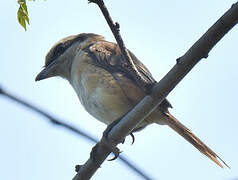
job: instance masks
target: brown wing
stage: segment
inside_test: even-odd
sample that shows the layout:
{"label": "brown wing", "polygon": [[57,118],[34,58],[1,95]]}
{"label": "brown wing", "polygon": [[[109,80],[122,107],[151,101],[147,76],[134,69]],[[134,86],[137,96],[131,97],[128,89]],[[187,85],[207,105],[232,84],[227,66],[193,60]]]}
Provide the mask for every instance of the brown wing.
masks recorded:
{"label": "brown wing", "polygon": [[[123,63],[126,63],[123,59],[123,57],[119,48],[117,44],[105,41],[99,41],[97,42],[92,44],[85,48],[84,51],[88,53],[88,55],[92,57],[93,58],[91,58],[93,62],[89,62],[95,65],[105,69],[113,75],[118,76],[116,75],[121,74],[126,77],[130,80],[135,84],[136,82],[133,77],[127,69],[123,68]],[[141,74],[144,81],[149,84],[153,84],[156,82],[152,75],[149,71],[136,57],[133,53],[129,51],[129,53],[136,67]],[[166,99],[160,104],[159,108],[164,111],[166,111],[169,107],[173,108],[172,107],[168,100]]]}

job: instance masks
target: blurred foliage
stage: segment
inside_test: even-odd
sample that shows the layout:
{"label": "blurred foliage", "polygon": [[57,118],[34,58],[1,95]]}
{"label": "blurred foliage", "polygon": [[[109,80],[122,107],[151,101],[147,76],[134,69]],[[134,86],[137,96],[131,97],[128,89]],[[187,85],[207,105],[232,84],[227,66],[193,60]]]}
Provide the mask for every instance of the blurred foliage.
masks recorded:
{"label": "blurred foliage", "polygon": [[[19,8],[17,14],[18,21],[21,26],[26,30],[24,31],[28,30],[26,28],[26,22],[29,26],[29,18],[28,11],[27,7],[26,0],[17,0],[18,5],[19,3]],[[36,1],[34,0],[27,0],[30,1]],[[43,0],[45,1],[47,0]]]}
{"label": "blurred foliage", "polygon": [[26,0],[18,0],[17,3],[19,4],[19,8],[17,14],[18,21],[19,23],[25,30],[26,32],[26,22],[29,26],[29,19],[27,7],[26,2]]}

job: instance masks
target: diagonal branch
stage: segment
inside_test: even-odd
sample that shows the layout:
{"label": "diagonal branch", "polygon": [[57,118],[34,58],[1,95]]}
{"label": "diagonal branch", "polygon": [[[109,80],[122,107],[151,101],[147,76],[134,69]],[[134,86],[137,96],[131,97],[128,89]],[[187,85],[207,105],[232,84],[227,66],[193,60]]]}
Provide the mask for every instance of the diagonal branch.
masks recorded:
{"label": "diagonal branch", "polygon": [[118,22],[114,23],[105,5],[103,0],[89,0],[89,3],[94,3],[98,5],[106,20],[114,36],[121,51],[125,62],[121,65],[123,65],[123,68],[128,69],[128,71],[133,78],[134,78],[136,82],[145,92],[149,93],[151,89],[151,87],[155,84],[151,84],[145,81],[145,80],[138,70],[137,69],[133,61],[132,60],[130,55],[126,47],[120,34],[120,26]]}
{"label": "diagonal branch", "polygon": [[[34,111],[45,117],[47,119],[54,125],[57,125],[62,127],[74,133],[79,136],[81,136],[93,143],[97,143],[98,141],[97,139],[89,135],[85,132],[82,130],[64,122],[61,120],[60,120],[46,112],[28,102],[19,98],[14,95],[11,94],[6,91],[0,86],[0,95],[2,95]],[[127,157],[120,155],[119,158],[121,161],[133,171],[138,174],[141,178],[148,180],[148,179],[152,179],[144,172],[137,167],[136,166],[135,164],[129,161]]]}
{"label": "diagonal branch", "polygon": [[[160,82],[156,83],[152,89],[152,94],[146,96],[125,116],[121,120],[111,131],[108,136],[108,140],[114,147],[122,141],[126,135],[128,135],[134,127],[145,119],[162,101],[174,88],[193,67],[203,58],[207,58],[210,51],[223,36],[238,23],[238,1],[211,27],[183,56],[177,59],[177,62],[173,68],[167,73],[165,77],[160,80]],[[112,151],[103,145],[106,138],[102,138],[98,144],[97,153],[98,157],[93,159],[90,157],[89,159],[79,170],[73,180],[81,180],[90,179],[107,157],[110,153]]]}

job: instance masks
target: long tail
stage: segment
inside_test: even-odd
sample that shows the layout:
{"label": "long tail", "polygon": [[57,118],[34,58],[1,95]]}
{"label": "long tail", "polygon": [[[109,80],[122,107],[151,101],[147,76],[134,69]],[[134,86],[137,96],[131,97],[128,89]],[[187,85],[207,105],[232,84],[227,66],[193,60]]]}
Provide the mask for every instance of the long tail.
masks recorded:
{"label": "long tail", "polygon": [[207,146],[197,137],[186,127],[181,123],[173,116],[168,112],[166,112],[167,117],[167,123],[169,126],[170,127],[183,137],[195,147],[202,153],[205,155],[222,168],[223,168],[223,164],[224,165],[229,168],[230,168],[220,157]]}

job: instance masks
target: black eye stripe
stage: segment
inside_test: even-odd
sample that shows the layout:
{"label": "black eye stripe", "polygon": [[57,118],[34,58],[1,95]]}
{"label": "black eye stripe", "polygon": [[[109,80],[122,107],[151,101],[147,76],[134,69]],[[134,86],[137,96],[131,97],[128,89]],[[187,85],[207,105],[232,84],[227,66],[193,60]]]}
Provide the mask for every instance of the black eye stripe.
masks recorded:
{"label": "black eye stripe", "polygon": [[80,39],[76,39],[71,41],[69,41],[59,44],[55,47],[54,53],[55,59],[65,52],[75,41],[76,43],[76,40],[82,41],[81,37]]}
{"label": "black eye stripe", "polygon": [[69,42],[71,43],[58,44],[55,48],[53,52],[46,65],[47,66],[51,63],[66,51],[69,46],[70,48],[70,45],[74,42]]}
{"label": "black eye stripe", "polygon": [[55,54],[56,55],[60,55],[64,53],[64,52],[67,48],[67,45],[66,48],[63,44],[59,44],[55,49],[54,55]]}
{"label": "black eye stripe", "polygon": [[78,41],[82,42],[86,40],[88,37],[92,37],[97,36],[96,34],[86,33],[88,34],[84,33],[86,34],[82,33],[84,34],[80,34],[69,40],[62,42],[52,49],[51,50],[48,54],[46,59],[45,66],[45,67],[49,65],[50,64],[61,55],[73,44]]}
{"label": "black eye stripe", "polygon": [[57,48],[57,51],[61,52],[65,50],[65,49],[66,48],[61,45],[60,44]]}

